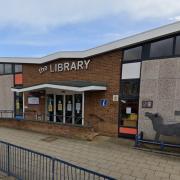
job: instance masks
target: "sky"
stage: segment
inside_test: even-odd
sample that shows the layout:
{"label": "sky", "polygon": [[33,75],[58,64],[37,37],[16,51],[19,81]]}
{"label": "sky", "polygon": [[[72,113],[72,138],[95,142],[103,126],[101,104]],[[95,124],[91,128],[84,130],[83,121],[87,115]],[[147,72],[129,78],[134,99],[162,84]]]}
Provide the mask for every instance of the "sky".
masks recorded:
{"label": "sky", "polygon": [[41,57],[59,51],[69,51],[84,50],[117,40],[141,32],[180,20],[180,0],[4,0],[0,0],[0,57]]}

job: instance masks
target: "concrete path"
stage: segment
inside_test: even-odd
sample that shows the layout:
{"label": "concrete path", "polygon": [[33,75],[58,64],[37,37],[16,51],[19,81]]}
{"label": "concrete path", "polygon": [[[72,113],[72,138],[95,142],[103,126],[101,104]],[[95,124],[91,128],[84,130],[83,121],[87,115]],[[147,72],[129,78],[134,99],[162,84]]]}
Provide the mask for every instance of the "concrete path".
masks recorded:
{"label": "concrete path", "polygon": [[0,180],[15,180],[15,178],[11,177],[9,177],[5,174],[2,172],[0,172]]}
{"label": "concrete path", "polygon": [[180,180],[180,158],[148,152],[132,149],[134,142],[127,140],[117,138],[101,137],[97,137],[94,141],[90,142],[86,141],[71,139],[59,137],[54,137],[47,135],[31,132],[27,132],[20,130],[11,129],[5,128],[0,128],[0,140],[6,141],[11,143],[35,150],[50,155],[55,156],[63,160],[68,161],[74,164],[111,176],[121,180]]}

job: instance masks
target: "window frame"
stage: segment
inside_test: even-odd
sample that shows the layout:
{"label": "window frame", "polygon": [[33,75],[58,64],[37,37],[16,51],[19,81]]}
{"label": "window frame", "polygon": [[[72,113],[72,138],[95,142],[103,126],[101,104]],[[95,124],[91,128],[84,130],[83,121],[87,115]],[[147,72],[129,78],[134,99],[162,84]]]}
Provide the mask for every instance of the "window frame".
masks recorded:
{"label": "window frame", "polygon": [[[13,65],[14,64],[9,63],[4,63],[4,75],[14,74],[13,73],[13,68],[14,70]],[[6,72],[6,65],[11,65],[11,72]]]}
{"label": "window frame", "polygon": [[[14,74],[22,73],[23,71],[23,65],[21,64],[16,63],[15,65],[14,63]],[[21,71],[17,71],[16,73],[16,66],[21,66]]]}
{"label": "window frame", "polygon": [[[174,36],[170,37],[168,37],[161,39],[159,39],[155,41],[150,42],[149,45],[149,59],[158,59],[163,57],[164,58],[169,57],[173,57],[174,55]],[[172,39],[172,47],[171,51],[172,51],[170,55],[163,55],[155,56],[151,56],[151,52],[152,44],[159,43],[163,41],[169,40]]]}
{"label": "window frame", "polygon": [[[136,61],[141,61],[142,60],[143,46],[144,45],[140,44],[138,45],[132,46],[128,48],[123,49],[122,60],[123,58],[123,63],[130,63],[135,61],[138,62]],[[126,51],[137,48],[140,47],[141,47],[141,53],[140,58],[139,58],[129,59],[131,60],[124,59],[125,51]]]}
{"label": "window frame", "polygon": [[2,74],[0,71],[0,75],[4,75],[4,63],[0,63],[1,66],[2,64],[2,72],[3,70]]}
{"label": "window frame", "polygon": [[[120,84],[120,96],[121,100],[135,100],[139,99],[140,87],[140,78],[136,79],[121,79]],[[123,90],[122,86],[123,88],[123,84],[127,83],[125,82],[131,82],[129,83],[134,82],[136,82],[138,85],[138,91],[136,96],[129,96],[123,95],[122,90]]]}

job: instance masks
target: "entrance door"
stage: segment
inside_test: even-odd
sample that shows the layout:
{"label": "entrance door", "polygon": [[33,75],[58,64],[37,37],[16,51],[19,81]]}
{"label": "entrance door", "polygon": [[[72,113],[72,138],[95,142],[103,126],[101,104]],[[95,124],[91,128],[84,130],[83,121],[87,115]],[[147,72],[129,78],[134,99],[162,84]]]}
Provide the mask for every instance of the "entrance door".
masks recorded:
{"label": "entrance door", "polygon": [[71,124],[84,125],[84,121],[83,117],[84,113],[84,98],[83,94],[48,94],[47,97],[47,109],[48,121],[52,121],[62,123],[67,123]]}
{"label": "entrance door", "polygon": [[82,124],[82,94],[75,94],[74,99],[74,104],[75,110],[74,114],[75,116],[74,123],[80,125]]}
{"label": "entrance door", "polygon": [[73,122],[73,95],[66,95],[65,98],[65,103],[66,107],[65,110],[66,108],[65,115],[65,119],[66,123],[68,123],[72,124]]}
{"label": "entrance door", "polygon": [[139,79],[130,79],[126,80],[121,80],[121,95],[120,108],[119,127],[119,134],[120,136],[129,137],[133,137],[136,135],[138,126],[138,116],[139,98],[139,86],[140,82]]}
{"label": "entrance door", "polygon": [[56,122],[60,122],[63,123],[63,119],[64,107],[64,96],[62,95],[56,95]]}
{"label": "entrance door", "polygon": [[54,95],[52,94],[48,94],[47,97],[47,105],[48,119],[50,121],[54,121]]}
{"label": "entrance door", "polygon": [[120,126],[119,130],[120,136],[130,137],[134,137],[134,134],[135,136],[137,132],[138,118],[138,101],[136,100],[121,100],[121,114],[120,123],[119,121]]}

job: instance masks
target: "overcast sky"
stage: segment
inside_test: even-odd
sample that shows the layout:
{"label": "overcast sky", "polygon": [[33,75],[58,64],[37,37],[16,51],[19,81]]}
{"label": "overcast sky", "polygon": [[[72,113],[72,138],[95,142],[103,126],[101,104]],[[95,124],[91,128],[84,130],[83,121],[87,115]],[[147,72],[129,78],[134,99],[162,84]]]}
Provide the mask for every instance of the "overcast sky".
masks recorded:
{"label": "overcast sky", "polygon": [[134,34],[180,20],[180,0],[0,0],[0,56],[21,56],[40,57],[57,51],[82,50],[90,48],[122,38]]}

